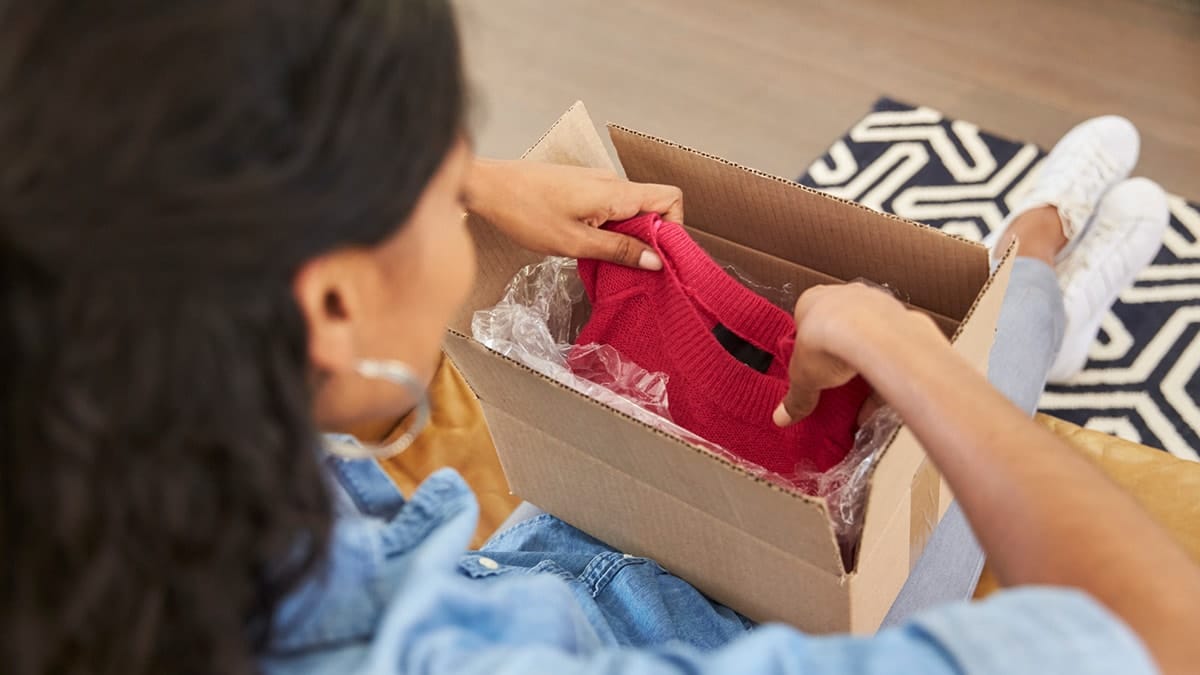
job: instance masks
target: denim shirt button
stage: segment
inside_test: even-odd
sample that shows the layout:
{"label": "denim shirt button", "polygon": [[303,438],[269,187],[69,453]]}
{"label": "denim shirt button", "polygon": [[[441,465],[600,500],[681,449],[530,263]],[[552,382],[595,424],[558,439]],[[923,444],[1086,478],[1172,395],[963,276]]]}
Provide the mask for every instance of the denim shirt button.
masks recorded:
{"label": "denim shirt button", "polygon": [[496,570],[499,568],[499,564],[494,560],[490,558],[486,557],[479,557],[478,561],[480,565],[489,570]]}

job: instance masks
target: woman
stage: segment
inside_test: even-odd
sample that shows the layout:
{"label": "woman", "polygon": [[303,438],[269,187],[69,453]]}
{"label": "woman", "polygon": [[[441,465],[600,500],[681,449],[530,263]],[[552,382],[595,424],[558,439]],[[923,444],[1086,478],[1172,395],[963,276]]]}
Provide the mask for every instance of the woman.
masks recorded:
{"label": "woman", "polygon": [[[4,669],[5,673],[488,672],[910,672],[1151,671],[1181,672],[1198,660],[1194,640],[1200,573],[1136,507],[961,363],[928,321],[861,285],[816,289],[800,302],[795,383],[779,422],[802,415],[811,393],[860,371],[907,420],[951,482],[1003,578],[1012,585],[1077,583],[1100,602],[1066,590],[1017,590],[978,606],[945,608],[869,639],[807,637],[785,627],[756,628],[645,559],[627,558],[546,515],[504,531],[482,555],[461,556],[476,514],[470,494],[454,473],[437,473],[407,502],[373,464],[324,454],[319,430],[375,437],[414,406],[438,359],[443,326],[472,284],[472,249],[460,215],[467,205],[534,250],[658,266],[638,243],[586,227],[646,210],[682,217],[678,190],[625,183],[596,173],[473,161],[462,125],[463,88],[453,16],[442,0],[131,0],[87,3],[41,0],[8,4],[0,12],[0,252],[4,385]],[[1042,208],[1012,223],[1027,253],[1046,260],[1062,248],[1056,216]],[[1084,517],[1102,505],[1110,522],[1104,527]]]}

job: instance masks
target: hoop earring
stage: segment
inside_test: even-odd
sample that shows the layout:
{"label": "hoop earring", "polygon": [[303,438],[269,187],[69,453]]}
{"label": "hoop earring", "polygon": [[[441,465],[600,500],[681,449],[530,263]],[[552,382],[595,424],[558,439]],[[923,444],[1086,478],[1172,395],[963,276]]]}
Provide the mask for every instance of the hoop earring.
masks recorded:
{"label": "hoop earring", "polygon": [[428,424],[430,417],[430,405],[423,387],[420,381],[409,367],[398,361],[364,359],[359,361],[355,368],[360,375],[369,379],[384,380],[404,388],[417,403],[409,428],[396,440],[384,446],[375,446],[364,444],[356,447],[346,443],[336,443],[335,453],[342,457],[352,459],[372,458],[377,459],[385,459],[402,453],[412,445]]}

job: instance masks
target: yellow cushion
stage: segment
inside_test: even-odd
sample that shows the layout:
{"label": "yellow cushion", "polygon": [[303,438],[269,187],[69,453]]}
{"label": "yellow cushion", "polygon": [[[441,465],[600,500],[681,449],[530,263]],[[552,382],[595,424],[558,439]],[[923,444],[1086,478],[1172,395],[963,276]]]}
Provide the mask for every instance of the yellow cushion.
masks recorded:
{"label": "yellow cushion", "polygon": [[[1116,483],[1134,496],[1156,521],[1163,525],[1194,559],[1200,562],[1200,464],[1179,459],[1167,453],[1095,431],[1083,429],[1073,424],[1039,413],[1037,420],[1094,461]],[[999,587],[993,573],[985,566],[976,594],[977,598],[985,597]]]}

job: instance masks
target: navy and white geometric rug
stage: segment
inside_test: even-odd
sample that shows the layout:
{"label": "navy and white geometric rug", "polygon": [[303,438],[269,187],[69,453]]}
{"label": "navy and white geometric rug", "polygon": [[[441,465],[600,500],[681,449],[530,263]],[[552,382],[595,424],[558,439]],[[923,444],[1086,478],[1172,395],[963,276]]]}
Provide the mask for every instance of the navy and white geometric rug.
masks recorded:
{"label": "navy and white geometric rug", "polygon": [[[1042,411],[1074,423],[1169,451],[1173,455],[1194,460],[1200,458],[1200,260],[1200,205],[1170,196],[1171,223],[1158,256],[1104,319],[1099,337],[1090,350],[1087,368],[1065,386],[1049,386],[1040,404]],[[950,119],[930,108],[915,107],[884,98],[799,179],[801,183],[871,207],[928,224],[982,242],[1020,198],[1045,153],[1036,146],[983,132],[971,122]]]}

